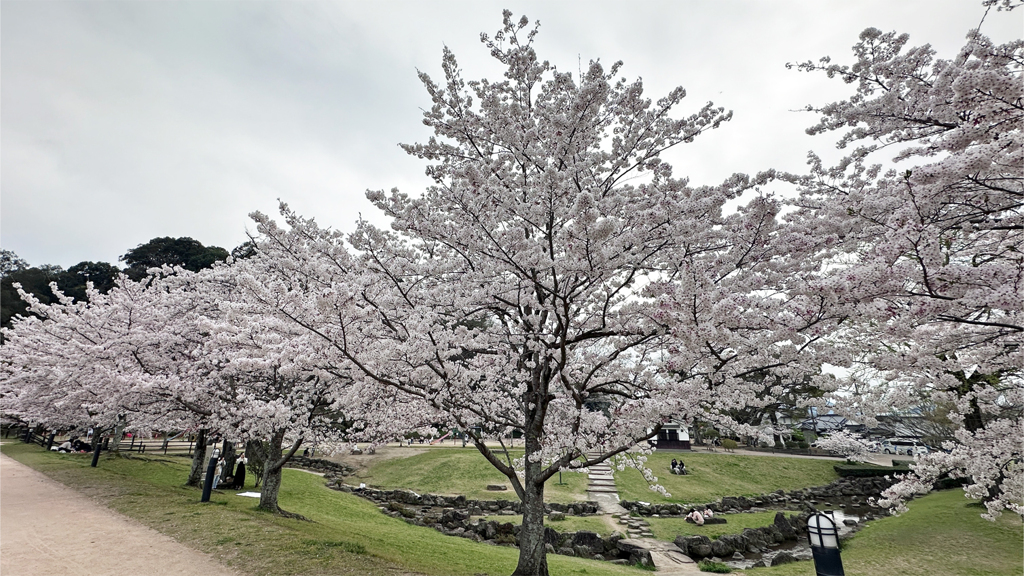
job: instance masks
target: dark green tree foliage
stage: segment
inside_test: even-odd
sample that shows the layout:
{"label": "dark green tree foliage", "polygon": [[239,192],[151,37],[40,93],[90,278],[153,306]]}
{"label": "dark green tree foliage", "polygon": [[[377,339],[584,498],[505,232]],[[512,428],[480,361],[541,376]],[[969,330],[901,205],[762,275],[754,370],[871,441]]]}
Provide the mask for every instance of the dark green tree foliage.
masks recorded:
{"label": "dark green tree foliage", "polygon": [[156,238],[129,251],[119,259],[127,265],[125,272],[130,278],[137,280],[145,277],[147,269],[164,265],[179,266],[191,271],[197,271],[212,266],[215,262],[224,260],[230,255],[225,249],[213,246],[206,247],[201,243],[189,237],[176,238],[166,237]]}
{"label": "dark green tree foliage", "polygon": [[31,267],[13,252],[5,249],[0,256],[0,326],[9,327],[14,316],[27,314],[27,305],[20,297],[14,284],[19,283],[25,291],[30,293],[44,303],[52,303],[57,300],[50,287],[50,282],[55,282],[63,293],[77,300],[86,299],[86,285],[90,280],[101,293],[106,293],[113,286],[120,271],[116,266],[103,262],[82,262],[66,270],[54,265],[44,265],[37,267]]}
{"label": "dark green tree foliage", "polygon": [[249,240],[232,249],[231,255],[234,260],[241,260],[249,258],[257,254],[255,243],[251,240]]}
{"label": "dark green tree foliage", "polygon": [[12,273],[23,270],[29,267],[28,263],[11,250],[0,250],[0,279],[4,278]]}
{"label": "dark green tree foliage", "polygon": [[96,289],[102,293],[108,292],[113,286],[121,270],[115,266],[105,262],[94,262],[86,261],[77,264],[60,274],[57,280],[58,286],[64,294],[78,300],[85,300],[87,283],[91,281]]}
{"label": "dark green tree foliage", "polygon": [[[53,281],[64,294],[78,300],[85,300],[87,283],[91,281],[100,293],[105,293],[113,287],[118,275],[123,270],[106,262],[83,261],[64,271],[60,266],[48,265],[33,267],[10,250],[1,250],[0,255],[0,326],[9,327],[15,315],[27,315],[27,305],[22,301],[14,287],[14,283],[20,283],[23,289],[47,304],[57,301],[49,285]],[[122,272],[134,280],[145,278],[147,269],[164,265],[179,266],[194,272],[209,267],[215,262],[226,259],[229,254],[225,249],[213,246],[208,247],[189,237],[176,238],[156,238],[129,251],[120,259],[129,267]],[[251,241],[236,249],[242,257],[250,255]]]}
{"label": "dark green tree foliage", "polygon": [[14,286],[15,283],[20,283],[25,291],[32,294],[44,303],[49,303],[56,300],[49,286],[51,282],[58,281],[64,271],[58,266],[45,265],[38,267],[30,267],[17,270],[5,274],[0,282],[0,325],[8,328],[14,315],[27,315],[27,305],[20,297]]}

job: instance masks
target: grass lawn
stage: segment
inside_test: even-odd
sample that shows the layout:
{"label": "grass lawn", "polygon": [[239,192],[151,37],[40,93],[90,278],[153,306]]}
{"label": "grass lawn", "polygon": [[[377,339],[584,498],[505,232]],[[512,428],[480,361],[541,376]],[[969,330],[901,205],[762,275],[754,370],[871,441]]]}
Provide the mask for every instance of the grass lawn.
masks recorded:
{"label": "grass lawn", "polygon": [[[870,522],[847,543],[842,555],[845,573],[859,576],[925,576],[940,575],[975,576],[1011,576],[1024,574],[1023,530],[1020,517],[1005,513],[995,524],[979,517],[984,509],[964,498],[962,490],[948,490],[930,494],[911,502],[909,511],[898,517],[889,517]],[[751,570],[751,576],[805,576],[813,572],[804,562]]]}
{"label": "grass lawn", "polygon": [[[544,524],[552,528],[561,532],[591,531],[606,536],[610,535],[612,531],[610,527],[601,517],[591,516],[566,516],[565,520],[557,521],[552,521],[546,518]],[[487,520],[494,520],[500,522],[510,522],[517,525],[521,524],[522,520],[522,515],[512,515],[504,516],[498,515],[483,517]]]}
{"label": "grass lawn", "polygon": [[767,526],[773,523],[776,511],[732,514],[725,514],[718,516],[726,519],[728,524],[708,524],[701,526],[687,522],[682,518],[645,518],[651,527],[655,537],[661,540],[672,541],[679,535],[703,535],[713,540],[724,534],[733,534],[740,533],[746,528],[755,528]]}
{"label": "grass lawn", "polygon": [[[658,503],[670,502],[687,503],[703,503],[712,501],[724,496],[749,496],[762,494],[781,489],[790,490],[827,484],[839,478],[833,468],[838,461],[783,457],[669,452],[656,452],[648,458],[647,465],[671,495],[668,499],[649,489],[648,484],[635,468],[614,472],[620,499]],[[670,474],[670,462],[674,457],[683,460],[690,474],[682,476]]]}
{"label": "grass lawn", "polygon": [[[370,486],[385,489],[405,488],[420,493],[463,495],[471,499],[494,500],[518,500],[508,479],[498,471],[475,449],[445,448],[432,448],[425,452],[405,458],[396,458],[377,462],[368,468],[347,479],[347,483],[364,482]],[[579,473],[562,473],[563,485],[558,485],[558,475],[553,476],[545,485],[545,500],[555,502],[570,502],[586,500],[587,476]],[[502,492],[486,491],[487,484],[504,484],[509,490]],[[522,457],[522,451],[512,451],[514,457]]]}
{"label": "grass lawn", "polygon": [[[321,477],[296,470],[285,470],[279,501],[284,509],[305,515],[311,522],[287,519],[255,510],[256,500],[215,491],[210,504],[200,504],[200,490],[181,486],[187,474],[188,461],[182,458],[117,458],[104,456],[97,469],[89,468],[90,457],[46,452],[37,446],[14,443],[5,445],[2,452],[83,493],[95,497],[108,506],[195,549],[213,554],[220,562],[251,575],[393,575],[410,571],[430,575],[502,575],[512,573],[519,553],[515,548],[490,546],[455,537],[447,537],[431,529],[413,526],[381,514],[374,504],[352,495],[327,489]],[[553,574],[638,575],[638,569],[550,554],[549,563]]]}

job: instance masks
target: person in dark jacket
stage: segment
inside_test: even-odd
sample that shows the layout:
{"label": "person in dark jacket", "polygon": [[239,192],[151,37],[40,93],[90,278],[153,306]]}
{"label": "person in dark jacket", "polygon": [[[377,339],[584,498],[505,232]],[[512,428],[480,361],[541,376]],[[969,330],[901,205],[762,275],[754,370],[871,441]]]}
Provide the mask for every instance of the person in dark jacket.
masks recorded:
{"label": "person in dark jacket", "polygon": [[237,489],[243,489],[244,487],[246,472],[245,464],[247,460],[244,454],[238,459],[238,463],[233,478],[232,488]]}

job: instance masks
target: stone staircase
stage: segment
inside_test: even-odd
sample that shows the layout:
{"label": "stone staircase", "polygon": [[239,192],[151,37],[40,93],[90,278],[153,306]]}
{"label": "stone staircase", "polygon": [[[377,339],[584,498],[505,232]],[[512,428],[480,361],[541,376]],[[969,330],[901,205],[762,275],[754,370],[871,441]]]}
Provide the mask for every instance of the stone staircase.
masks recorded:
{"label": "stone staircase", "polygon": [[602,513],[611,515],[628,513],[620,504],[612,470],[608,463],[603,462],[590,467],[588,478],[588,499],[597,502]]}
{"label": "stone staircase", "polygon": [[636,517],[632,517],[627,513],[621,514],[612,514],[613,519],[619,524],[623,526],[623,532],[625,532],[628,538],[654,538],[653,533],[648,522],[642,518]]}
{"label": "stone staircase", "polygon": [[619,499],[612,469],[608,463],[604,462],[590,467],[588,478],[588,499],[598,502],[602,513],[611,515],[614,522],[623,527],[623,531],[627,536],[628,542],[649,552],[651,561],[658,572],[667,576],[701,574],[697,564],[672,543],[655,540],[649,523],[641,517],[632,517],[619,503]]}
{"label": "stone staircase", "polygon": [[606,462],[601,463],[590,467],[588,488],[588,492],[603,493],[613,493],[617,494],[614,477],[610,465]]}

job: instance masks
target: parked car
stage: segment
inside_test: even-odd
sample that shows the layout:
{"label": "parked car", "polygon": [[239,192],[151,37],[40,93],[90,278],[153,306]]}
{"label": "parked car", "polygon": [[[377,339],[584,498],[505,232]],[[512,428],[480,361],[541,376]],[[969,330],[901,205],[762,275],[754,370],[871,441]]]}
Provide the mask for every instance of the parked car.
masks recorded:
{"label": "parked car", "polygon": [[912,456],[925,454],[929,453],[929,448],[924,444],[912,439],[906,439],[892,438],[883,441],[881,445],[882,452],[886,454],[894,454]]}

